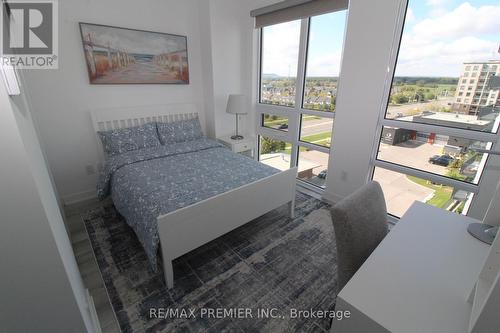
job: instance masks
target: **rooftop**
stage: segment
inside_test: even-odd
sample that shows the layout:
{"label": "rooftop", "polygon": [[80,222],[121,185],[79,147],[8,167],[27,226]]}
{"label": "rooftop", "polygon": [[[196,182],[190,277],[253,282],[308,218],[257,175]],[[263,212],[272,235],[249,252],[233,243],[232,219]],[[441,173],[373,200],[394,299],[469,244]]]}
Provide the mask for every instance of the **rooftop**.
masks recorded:
{"label": "rooftop", "polygon": [[479,117],[472,115],[460,114],[448,112],[434,112],[430,113],[426,113],[418,115],[398,118],[398,120],[413,121],[413,118],[416,117],[422,119],[441,121],[455,122],[463,124],[469,124],[473,125],[484,126],[488,125],[492,121],[488,120],[482,120],[477,118]]}

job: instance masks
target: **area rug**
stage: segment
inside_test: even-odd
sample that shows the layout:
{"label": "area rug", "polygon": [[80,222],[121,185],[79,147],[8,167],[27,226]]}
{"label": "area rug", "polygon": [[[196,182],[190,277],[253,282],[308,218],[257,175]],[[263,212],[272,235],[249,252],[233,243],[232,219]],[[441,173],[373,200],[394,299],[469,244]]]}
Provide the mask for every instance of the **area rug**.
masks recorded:
{"label": "area rug", "polygon": [[168,291],[165,287],[162,271],[155,273],[150,269],[146,255],[132,230],[110,203],[82,215],[111,302],[122,332],[327,332],[330,323],[329,319],[316,318],[313,313],[318,310],[329,311],[334,309],[336,284],[336,259],[333,229],[327,204],[321,201],[301,193],[297,193],[295,219],[290,219],[286,205],[274,210],[219,238],[179,258],[174,261],[175,287]]}

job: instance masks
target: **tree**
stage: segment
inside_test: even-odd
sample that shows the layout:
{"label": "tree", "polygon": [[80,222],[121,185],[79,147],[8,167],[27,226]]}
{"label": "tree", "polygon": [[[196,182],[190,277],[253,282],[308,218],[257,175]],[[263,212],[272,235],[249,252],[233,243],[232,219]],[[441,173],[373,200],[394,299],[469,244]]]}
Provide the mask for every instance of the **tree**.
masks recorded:
{"label": "tree", "polygon": [[402,94],[397,94],[393,95],[391,99],[394,104],[401,104],[408,103],[409,100],[407,96],[401,93]]}
{"label": "tree", "polygon": [[268,154],[270,153],[284,150],[286,147],[286,143],[282,141],[271,139],[266,137],[262,137],[261,142],[261,153],[264,154]]}
{"label": "tree", "polygon": [[424,94],[425,100],[432,100],[436,99],[436,95],[433,93],[429,92]]}

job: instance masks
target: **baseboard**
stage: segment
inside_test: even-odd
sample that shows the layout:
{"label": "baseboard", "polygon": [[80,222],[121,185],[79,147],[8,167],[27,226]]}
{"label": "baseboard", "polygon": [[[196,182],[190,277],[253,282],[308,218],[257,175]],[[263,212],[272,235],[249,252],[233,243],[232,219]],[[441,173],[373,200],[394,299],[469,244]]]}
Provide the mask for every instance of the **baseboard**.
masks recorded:
{"label": "baseboard", "polygon": [[89,289],[85,289],[86,293],[88,308],[90,317],[92,321],[93,326],[95,333],[102,333],[102,332],[99,320],[95,306],[95,304],[93,298],[90,293]]}
{"label": "baseboard", "polygon": [[89,190],[62,196],[62,198],[63,204],[66,206],[73,205],[81,203],[88,201],[96,200],[97,199],[97,195],[96,190]]}
{"label": "baseboard", "polygon": [[341,196],[337,194],[325,191],[322,196],[322,198],[330,203],[334,204],[338,202],[343,199],[343,196]]}

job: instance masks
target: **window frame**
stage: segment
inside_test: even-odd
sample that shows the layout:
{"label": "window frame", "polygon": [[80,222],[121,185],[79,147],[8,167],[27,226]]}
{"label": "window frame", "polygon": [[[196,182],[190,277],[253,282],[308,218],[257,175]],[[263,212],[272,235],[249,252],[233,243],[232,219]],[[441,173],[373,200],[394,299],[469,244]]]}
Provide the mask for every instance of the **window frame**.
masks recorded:
{"label": "window frame", "polygon": [[[395,79],[395,72],[400,52],[407,12],[410,0],[408,0],[405,5],[401,6],[398,15],[398,23],[400,27],[400,32],[395,34],[394,46],[391,50],[387,75],[384,90],[384,94],[380,105],[379,118],[375,134],[369,166],[368,180],[372,180],[374,175],[375,169],[377,167],[420,178],[448,186],[452,187],[457,190],[463,190],[472,194],[466,203],[462,214],[467,215],[472,204],[477,199],[481,186],[490,180],[485,174],[492,155],[488,153],[484,164],[478,172],[480,174],[480,178],[477,184],[468,183],[407,166],[402,165],[380,160],[377,158],[383,130],[384,127],[393,127],[400,128],[422,132],[459,137],[472,140],[492,143],[489,148],[491,150],[496,150],[500,145],[500,128],[495,132],[484,132],[440,125],[434,125],[386,118],[386,113],[389,106],[391,90]],[[388,214],[390,222],[396,223],[400,217]],[[457,84],[460,85],[460,77]]]}
{"label": "window frame", "polygon": [[[311,17],[301,19],[298,62],[297,67],[295,98],[294,106],[289,106],[270,104],[261,102],[262,92],[262,60],[263,37],[264,29],[260,27],[257,37],[257,68],[258,68],[256,101],[256,120],[257,118],[256,131],[257,137],[264,136],[283,141],[288,142],[292,145],[291,154],[291,166],[298,166],[299,158],[299,149],[302,147],[322,152],[331,156],[332,150],[326,147],[306,142],[301,140],[301,123],[303,115],[309,115],[334,119],[335,117],[335,111],[323,111],[308,109],[303,107],[307,71],[307,59],[310,36]],[[288,131],[283,131],[263,126],[262,121],[264,114],[274,115],[282,117],[288,117]],[[308,189],[318,193],[323,193],[325,189],[304,180],[297,178],[299,184]],[[345,26],[342,38],[342,52],[343,54],[345,35]],[[341,83],[340,72],[337,84],[337,91]],[[260,158],[259,150],[256,158]],[[341,11],[347,10],[347,8],[339,10]],[[333,125],[332,127],[332,136],[333,134]]]}

